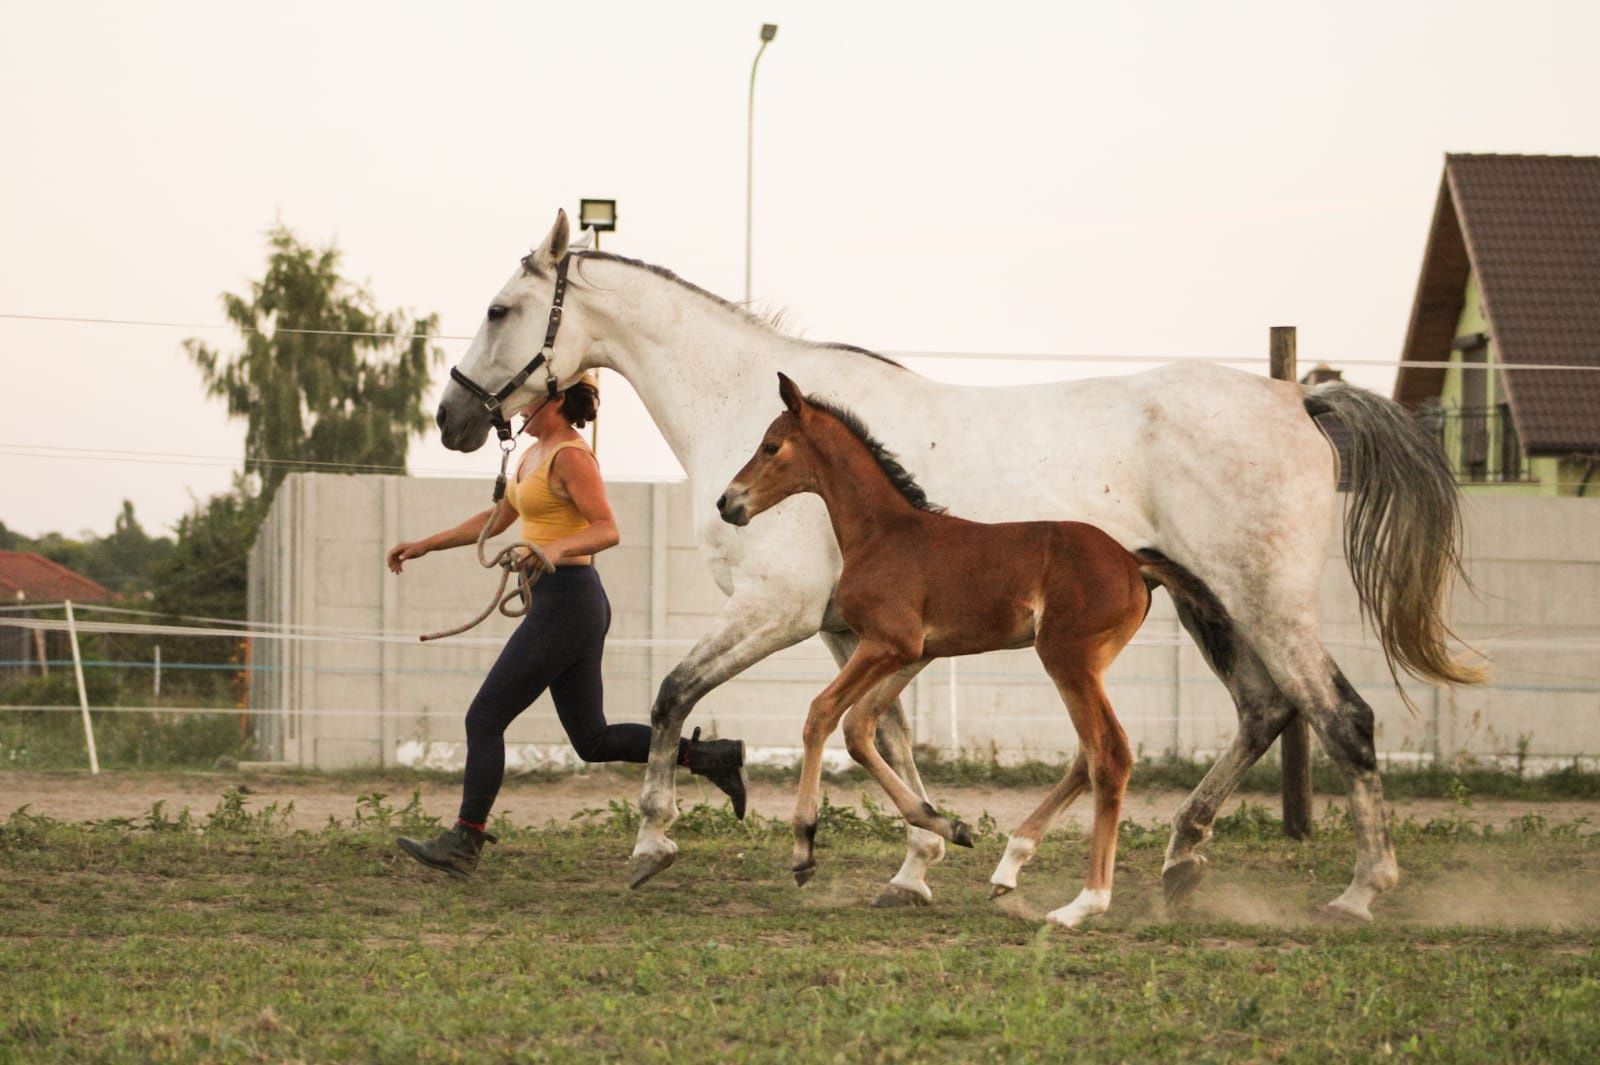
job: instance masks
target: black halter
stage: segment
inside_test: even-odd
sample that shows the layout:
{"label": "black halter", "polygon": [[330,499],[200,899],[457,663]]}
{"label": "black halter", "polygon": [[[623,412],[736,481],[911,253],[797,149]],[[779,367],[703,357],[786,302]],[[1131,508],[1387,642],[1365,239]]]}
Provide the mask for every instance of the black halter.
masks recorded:
{"label": "black halter", "polygon": [[470,379],[455,366],[450,369],[451,378],[479,399],[488,413],[501,441],[510,441],[514,435],[502,409],[503,402],[523,384],[534,371],[544,365],[547,377],[546,385],[549,397],[553,399],[559,395],[558,381],[549,366],[549,359],[562,319],[568,268],[571,257],[570,253],[561,258],[557,264],[553,300],[543,346],[533,359],[498,391],[493,394]]}

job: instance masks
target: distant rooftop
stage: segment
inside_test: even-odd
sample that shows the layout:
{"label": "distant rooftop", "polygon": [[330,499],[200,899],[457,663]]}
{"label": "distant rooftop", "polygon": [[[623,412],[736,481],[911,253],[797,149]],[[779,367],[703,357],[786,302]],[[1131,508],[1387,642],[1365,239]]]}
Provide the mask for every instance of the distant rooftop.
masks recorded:
{"label": "distant rooftop", "polygon": [[96,582],[39,554],[27,552],[0,551],[0,605],[9,605],[20,599],[33,602],[57,602],[68,599],[86,602],[101,602],[112,598],[111,593]]}
{"label": "distant rooftop", "polygon": [[[1462,308],[1469,271],[1476,276],[1498,359],[1504,363],[1600,366],[1600,157],[1448,154],[1402,357],[1402,361],[1448,361]],[[1521,442],[1530,454],[1600,453],[1600,373],[1526,370],[1504,373],[1505,391]],[[1402,367],[1396,379],[1395,398],[1412,407],[1440,393],[1445,370]]]}

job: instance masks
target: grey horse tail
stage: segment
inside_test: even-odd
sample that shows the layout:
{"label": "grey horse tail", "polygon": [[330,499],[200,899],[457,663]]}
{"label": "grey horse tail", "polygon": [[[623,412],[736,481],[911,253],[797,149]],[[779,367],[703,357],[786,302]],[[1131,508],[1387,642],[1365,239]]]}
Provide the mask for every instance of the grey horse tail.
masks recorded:
{"label": "grey horse tail", "polygon": [[1453,473],[1439,444],[1400,404],[1343,382],[1330,382],[1305,388],[1304,407],[1312,417],[1328,412],[1338,417],[1348,433],[1351,493],[1345,523],[1345,552],[1365,620],[1378,634],[1390,673],[1399,684],[1398,667],[1420,679],[1456,684],[1482,683],[1488,677],[1487,669],[1454,657],[1447,644],[1456,638],[1445,619],[1449,587],[1457,575],[1466,579],[1459,560],[1463,534],[1459,495]]}

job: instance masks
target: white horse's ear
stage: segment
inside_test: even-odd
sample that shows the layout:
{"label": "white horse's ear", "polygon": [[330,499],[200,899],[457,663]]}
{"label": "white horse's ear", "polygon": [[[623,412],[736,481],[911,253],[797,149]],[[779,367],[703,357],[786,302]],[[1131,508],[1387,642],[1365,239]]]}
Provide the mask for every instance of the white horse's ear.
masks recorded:
{"label": "white horse's ear", "polygon": [[784,374],[779,371],[779,394],[789,412],[798,416],[804,405],[804,398],[798,386]]}
{"label": "white horse's ear", "polygon": [[552,228],[534,254],[533,260],[541,269],[554,269],[557,263],[569,250],[570,230],[569,221],[564,209],[559,209]]}
{"label": "white horse's ear", "polygon": [[593,228],[585,228],[577,238],[571,241],[568,247],[569,251],[589,250],[594,244],[596,232]]}

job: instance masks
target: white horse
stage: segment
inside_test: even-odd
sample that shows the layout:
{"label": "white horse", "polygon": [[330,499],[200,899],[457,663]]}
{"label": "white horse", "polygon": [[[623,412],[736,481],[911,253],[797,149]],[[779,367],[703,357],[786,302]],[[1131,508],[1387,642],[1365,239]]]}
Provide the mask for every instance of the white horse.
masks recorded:
{"label": "white horse", "polygon": [[[663,681],[652,709],[653,736],[631,878],[635,886],[672,863],[677,849],[666,833],[676,818],[674,763],[683,723],[699,698],[766,656],[820,632],[842,665],[855,641],[831,606],[841,561],[825,509],[815,495],[787,499],[764,521],[739,529],[720,520],[715,501],[770,421],[770,384],[780,369],[859,414],[927,491],[953,514],[985,522],[1069,518],[1098,525],[1130,550],[1157,551],[1187,570],[1225,608],[1219,617],[1198,618],[1180,606],[1180,618],[1238,705],[1239,734],[1176,814],[1162,874],[1168,900],[1181,899],[1197,885],[1206,859],[1197,852],[1224,800],[1296,713],[1304,714],[1349,782],[1357,855],[1352,883],[1329,907],[1342,914],[1370,920],[1369,902],[1397,882],[1373,743],[1373,715],[1324,650],[1318,627],[1318,589],[1336,496],[1336,456],[1311,416],[1333,410],[1352,434],[1354,492],[1347,522],[1347,554],[1359,591],[1391,662],[1421,677],[1455,683],[1479,678],[1449,654],[1441,598],[1458,565],[1459,513],[1453,478],[1432,442],[1395,403],[1342,384],[1307,387],[1208,365],[1174,365],[1129,376],[1025,387],[962,387],[933,382],[863,349],[798,340],[660,268],[604,253],[570,250],[567,218],[560,212],[550,233],[500,290],[444,394],[436,417],[445,447],[472,452],[488,438],[493,390],[508,411],[532,400],[538,388],[567,385],[590,367],[610,368],[631,382],[690,478],[698,543],[728,602],[711,629]],[[941,837],[912,827],[905,861],[878,901],[905,904],[931,900],[925,873],[945,852]],[[885,715],[880,741],[885,758],[920,792],[905,715],[898,706]],[[1033,846],[1014,839],[994,881],[1011,885]]]}

